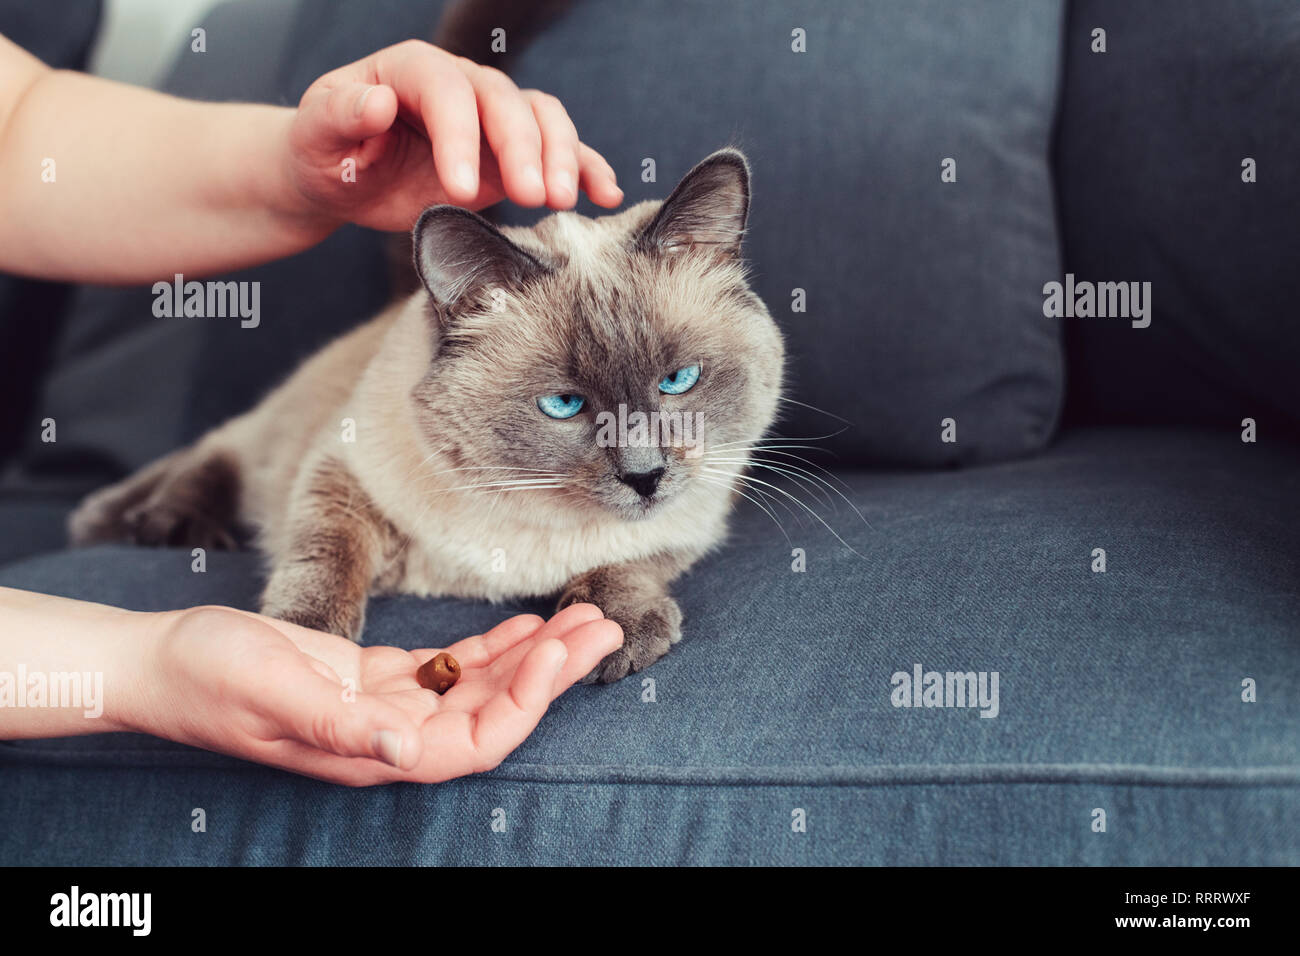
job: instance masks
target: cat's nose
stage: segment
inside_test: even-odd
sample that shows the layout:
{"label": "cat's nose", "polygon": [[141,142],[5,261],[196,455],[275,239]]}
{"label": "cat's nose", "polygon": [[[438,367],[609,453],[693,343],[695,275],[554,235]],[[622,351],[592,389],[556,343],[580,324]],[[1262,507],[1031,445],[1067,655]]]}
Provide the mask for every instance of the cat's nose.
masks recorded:
{"label": "cat's nose", "polygon": [[627,472],[619,475],[619,480],[631,487],[643,498],[649,498],[654,494],[666,469],[661,466],[648,471],[638,472]]}

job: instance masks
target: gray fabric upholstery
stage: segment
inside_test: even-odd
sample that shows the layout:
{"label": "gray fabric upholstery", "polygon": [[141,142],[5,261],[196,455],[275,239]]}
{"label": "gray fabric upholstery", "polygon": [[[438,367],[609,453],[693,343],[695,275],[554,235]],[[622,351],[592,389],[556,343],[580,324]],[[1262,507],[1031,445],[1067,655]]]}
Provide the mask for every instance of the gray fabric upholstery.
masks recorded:
{"label": "gray fabric upholstery", "polygon": [[[0,797],[13,824],[0,832],[0,862],[30,854],[72,862],[709,862],[1294,863],[1300,856],[1300,671],[1294,648],[1300,628],[1300,527],[1284,519],[1300,483],[1300,451],[1236,444],[1212,433],[1115,429],[1073,433],[1038,458],[979,469],[925,474],[844,472],[849,495],[870,525],[844,506],[826,516],[859,557],[816,528],[784,518],[791,543],[756,509],[741,510],[731,543],[687,575],[675,589],[686,613],[685,640],[657,665],[614,686],[576,688],[558,701],[537,732],[492,775],[435,787],[391,787],[349,792],[151,739],[116,735],[0,745]],[[193,574],[187,552],[101,549],[39,557],[0,569],[0,583],[152,610],[213,601],[252,607],[259,584],[255,556],[211,554],[206,574]],[[409,646],[439,645],[532,606],[402,598],[375,600],[365,640]],[[1000,713],[986,720],[970,709],[900,709],[891,704],[891,676],[920,663],[927,670],[1000,672]],[[238,793],[213,844],[143,835],[175,793],[206,807]],[[103,791],[131,800],[132,812],[71,842],[45,837],[101,812]],[[494,845],[486,821],[495,806],[507,806],[520,835]],[[789,838],[790,807],[808,808],[816,836],[806,844]],[[1099,806],[1110,815],[1109,833],[1092,834],[1090,813]],[[791,571],[791,545],[806,549],[807,571]],[[1256,679],[1260,701],[1243,704],[1241,681]],[[1107,572],[1091,571],[1094,547],[1107,549]],[[657,704],[642,703],[644,678],[654,678]],[[314,807],[309,827],[286,808]]]}
{"label": "gray fabric upholstery", "polygon": [[[1149,329],[1097,318],[1068,320],[1072,420],[1082,422],[1200,423],[1233,429],[1247,416],[1256,419],[1261,433],[1300,435],[1300,325],[1296,321],[1300,276],[1295,260],[1300,181],[1292,172],[1300,144],[1300,102],[1294,94],[1300,39],[1300,10],[1293,4],[1246,0],[1226,4],[1211,0],[1082,0],[1072,3],[1057,157],[1065,264],[1083,280],[1150,281],[1155,312]],[[1091,53],[1091,31],[1106,28],[1108,52]],[[1256,182],[1242,182],[1245,158],[1256,162]]]}

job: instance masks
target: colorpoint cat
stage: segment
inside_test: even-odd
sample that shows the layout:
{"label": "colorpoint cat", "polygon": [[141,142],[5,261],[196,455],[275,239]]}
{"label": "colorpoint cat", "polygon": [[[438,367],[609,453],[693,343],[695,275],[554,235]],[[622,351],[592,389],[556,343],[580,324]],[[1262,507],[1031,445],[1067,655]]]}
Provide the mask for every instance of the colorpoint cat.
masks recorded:
{"label": "colorpoint cat", "polygon": [[425,288],[324,348],[255,408],[118,484],[89,496],[69,521],[77,544],[126,539],[149,545],[234,547],[239,526],[252,527],[271,567],[260,610],[265,614],[358,640],[369,594],[400,593],[499,600],[559,594],[558,606],[591,601],[622,626],[626,641],[587,678],[607,683],[652,664],[680,639],[682,616],[668,585],[722,539],[751,448],[773,423],[782,386],[783,344],[774,320],[747,284],[740,253],[749,207],[749,170],[742,153],[722,149],[693,168],[664,202],[649,201],[598,219],[560,211],[529,228],[498,229],[471,212],[445,205],[426,210],[415,227],[415,264]]}

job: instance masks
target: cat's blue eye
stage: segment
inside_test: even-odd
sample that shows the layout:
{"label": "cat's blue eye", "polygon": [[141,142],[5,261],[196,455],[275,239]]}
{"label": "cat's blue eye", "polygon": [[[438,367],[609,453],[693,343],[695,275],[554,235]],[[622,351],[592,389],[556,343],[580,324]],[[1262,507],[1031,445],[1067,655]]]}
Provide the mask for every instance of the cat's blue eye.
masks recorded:
{"label": "cat's blue eye", "polygon": [[539,397],[536,401],[537,407],[546,415],[554,419],[564,420],[575,416],[584,406],[585,400],[582,396],[573,394],[557,394]]}
{"label": "cat's blue eye", "polygon": [[700,365],[694,364],[679,369],[675,372],[664,377],[660,382],[658,387],[661,392],[672,395],[678,395],[690,390],[698,381],[701,373]]}

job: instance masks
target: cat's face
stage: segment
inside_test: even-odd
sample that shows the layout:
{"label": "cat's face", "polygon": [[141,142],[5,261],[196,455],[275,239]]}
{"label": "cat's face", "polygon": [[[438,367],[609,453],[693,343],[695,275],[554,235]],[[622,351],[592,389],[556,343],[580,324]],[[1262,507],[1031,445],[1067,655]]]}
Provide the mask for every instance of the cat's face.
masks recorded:
{"label": "cat's face", "polygon": [[532,228],[498,231],[472,214],[442,206],[426,212],[416,229],[416,264],[430,293],[430,310],[439,344],[428,374],[412,394],[430,451],[440,451],[460,469],[464,484],[504,493],[524,492],[560,507],[604,510],[626,520],[645,519],[668,507],[694,483],[717,483],[702,453],[734,459],[771,425],[781,387],[783,348],[775,322],[746,284],[738,252],[748,210],[748,170],[740,153],[723,150],[696,166],[665,203],[647,202],[599,220],[558,212]]}

